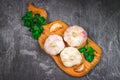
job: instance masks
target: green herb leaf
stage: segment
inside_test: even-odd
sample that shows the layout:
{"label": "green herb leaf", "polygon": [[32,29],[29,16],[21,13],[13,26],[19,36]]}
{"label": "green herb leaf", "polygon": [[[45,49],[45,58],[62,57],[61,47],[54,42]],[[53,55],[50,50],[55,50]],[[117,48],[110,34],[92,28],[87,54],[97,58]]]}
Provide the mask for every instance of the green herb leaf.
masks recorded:
{"label": "green herb leaf", "polygon": [[89,45],[87,49],[88,51],[89,52],[94,52],[95,50],[90,46]]}
{"label": "green herb leaf", "polygon": [[35,14],[34,16],[37,20],[40,16],[39,14]]}
{"label": "green herb leaf", "polygon": [[26,17],[28,16],[24,16],[20,19],[25,20],[30,20],[32,18]]}
{"label": "green herb leaf", "polygon": [[43,32],[44,28],[42,27],[40,27],[39,30],[41,33]]}
{"label": "green herb leaf", "polygon": [[33,19],[33,15],[31,11],[29,13],[28,11],[25,15],[25,17],[24,15],[21,19],[26,21],[31,20]]}
{"label": "green herb leaf", "polygon": [[28,11],[30,12],[26,12],[26,14],[21,18],[24,22],[24,26],[28,27],[30,32],[31,32],[33,37],[37,40],[42,33],[44,29],[42,26],[46,24],[46,22],[45,18],[41,16],[38,14],[33,15],[32,11]]}
{"label": "green herb leaf", "polygon": [[90,55],[89,52],[87,56],[84,55],[86,60],[89,62],[92,62],[94,58],[94,55]]}
{"label": "green herb leaf", "polygon": [[30,21],[25,21],[24,24],[24,26],[30,27],[31,25]]}
{"label": "green herb leaf", "polygon": [[33,32],[39,31],[39,28],[37,27],[33,27],[32,29],[32,33]]}
{"label": "green herb leaf", "polygon": [[86,51],[87,49],[84,47],[83,47],[78,50],[82,53]]}
{"label": "green herb leaf", "polygon": [[85,58],[90,54],[88,52],[84,52],[84,56]]}
{"label": "green herb leaf", "polygon": [[[85,59],[89,62],[92,62],[94,59],[94,55],[95,57],[94,53],[95,51],[89,44],[87,39],[85,46],[80,48],[79,51],[84,54]],[[89,46],[88,47],[88,45],[89,45]]]}
{"label": "green herb leaf", "polygon": [[38,39],[40,35],[39,31],[36,31],[32,33],[32,36],[37,40]]}
{"label": "green herb leaf", "polygon": [[39,23],[43,25],[47,24],[46,23],[46,21],[44,17],[40,17],[38,20],[38,24]]}
{"label": "green herb leaf", "polygon": [[26,13],[26,16],[30,17],[34,16],[33,15],[32,11],[30,11]]}

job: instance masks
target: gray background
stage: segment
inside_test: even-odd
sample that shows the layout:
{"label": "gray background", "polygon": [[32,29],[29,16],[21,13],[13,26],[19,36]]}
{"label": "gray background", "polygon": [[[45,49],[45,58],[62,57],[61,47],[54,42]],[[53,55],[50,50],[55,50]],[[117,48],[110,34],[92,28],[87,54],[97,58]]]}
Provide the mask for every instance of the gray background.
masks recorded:
{"label": "gray background", "polygon": [[[0,80],[120,80],[120,42],[120,0],[0,0]],[[38,42],[31,37],[31,34],[26,27],[23,26],[23,22],[21,21],[21,17],[24,15],[27,10],[27,3],[30,2],[34,2],[35,6],[42,7],[46,9],[48,13],[48,22],[50,22],[57,19],[63,20],[65,22],[69,25],[79,25],[83,27],[88,32],[88,36],[93,39],[96,43],[100,45],[103,51],[103,54],[100,63],[85,76],[80,78],[77,78],[69,76],[59,69],[52,59],[39,47]]]}

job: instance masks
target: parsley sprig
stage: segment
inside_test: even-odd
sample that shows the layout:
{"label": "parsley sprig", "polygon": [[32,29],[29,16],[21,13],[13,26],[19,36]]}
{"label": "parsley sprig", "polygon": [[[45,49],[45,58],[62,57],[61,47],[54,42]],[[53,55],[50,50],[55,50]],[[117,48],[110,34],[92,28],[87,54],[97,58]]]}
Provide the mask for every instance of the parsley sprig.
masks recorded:
{"label": "parsley sprig", "polygon": [[24,26],[28,27],[30,32],[32,33],[32,36],[35,37],[33,38],[37,40],[43,31],[44,29],[42,26],[46,24],[46,19],[38,14],[33,15],[32,11],[28,11],[30,12],[26,12],[26,13],[22,18],[22,19],[24,22]]}
{"label": "parsley sprig", "polygon": [[94,55],[95,57],[94,52],[96,51],[92,48],[93,47],[89,45],[88,40],[88,38],[85,45],[86,46],[81,47],[79,50],[80,52],[84,54],[85,59],[89,62],[92,62],[94,59]]}

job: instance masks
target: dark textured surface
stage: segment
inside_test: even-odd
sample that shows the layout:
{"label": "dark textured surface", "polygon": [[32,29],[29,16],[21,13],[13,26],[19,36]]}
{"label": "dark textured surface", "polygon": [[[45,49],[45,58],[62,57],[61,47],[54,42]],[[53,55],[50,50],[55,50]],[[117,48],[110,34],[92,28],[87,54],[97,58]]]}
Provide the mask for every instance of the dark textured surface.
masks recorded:
{"label": "dark textured surface", "polygon": [[[120,0],[0,0],[0,80],[120,80],[120,27]],[[100,45],[103,50],[103,54],[100,63],[85,76],[80,78],[77,78],[69,76],[59,69],[52,59],[40,48],[36,40],[34,40],[31,36],[31,34],[26,27],[23,26],[23,22],[20,19],[25,13],[27,9],[27,3],[29,2],[33,2],[36,6],[45,8],[48,12],[48,22],[58,19],[65,21],[69,25],[79,25],[85,28],[88,33],[88,36],[94,40],[98,45]]]}

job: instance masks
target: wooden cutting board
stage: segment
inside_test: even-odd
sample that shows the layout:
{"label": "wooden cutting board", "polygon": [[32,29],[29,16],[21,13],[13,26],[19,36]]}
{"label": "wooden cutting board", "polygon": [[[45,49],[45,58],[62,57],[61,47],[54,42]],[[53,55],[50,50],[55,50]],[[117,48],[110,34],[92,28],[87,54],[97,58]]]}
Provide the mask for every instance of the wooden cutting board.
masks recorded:
{"label": "wooden cutting board", "polygon": [[[86,75],[97,63],[98,65],[98,63],[100,60],[102,52],[101,48],[93,41],[89,38],[88,39],[89,44],[93,47],[96,52],[94,52],[95,56],[93,61],[91,63],[85,60],[84,56],[82,54],[83,59],[82,64],[75,66],[69,68],[64,66],[60,58],[60,55],[52,56],[50,54],[51,58],[53,58],[55,62],[61,70],[68,74],[72,76],[79,77]],[[63,37],[64,31],[67,29],[68,25],[62,21],[58,20],[56,20],[44,26],[44,30],[43,34],[39,37],[38,42],[43,50],[44,50],[44,43],[46,39],[49,35],[55,34],[59,35]],[[32,11],[35,15],[36,13],[41,15],[46,18],[47,18],[47,13],[45,9],[41,8],[39,8],[35,6],[31,3],[29,3],[28,6],[28,11]],[[57,30],[57,31],[50,32],[51,25],[55,23],[59,23],[63,26],[62,28]],[[83,69],[79,72],[75,71],[78,69],[82,69],[81,68]],[[76,48],[78,48],[78,49],[82,46],[80,46]],[[65,42],[66,46],[69,46],[66,44]],[[83,68],[84,66],[84,70]]]}

